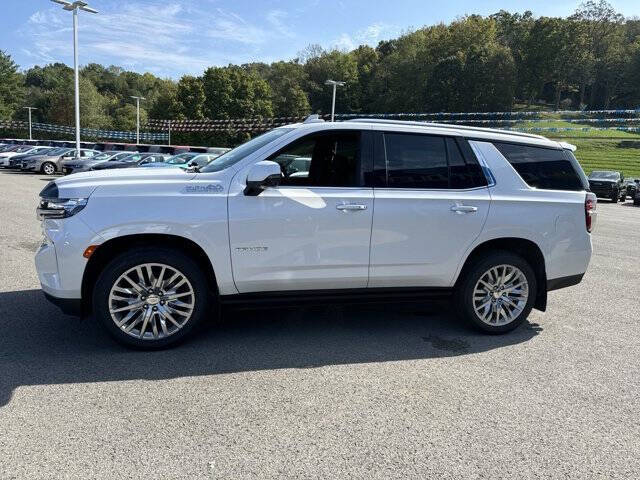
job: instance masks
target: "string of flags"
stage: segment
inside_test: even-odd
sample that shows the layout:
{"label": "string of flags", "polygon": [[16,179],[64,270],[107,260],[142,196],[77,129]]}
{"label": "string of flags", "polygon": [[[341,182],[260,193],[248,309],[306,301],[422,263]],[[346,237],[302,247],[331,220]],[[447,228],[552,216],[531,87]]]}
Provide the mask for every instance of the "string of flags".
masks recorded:
{"label": "string of flags", "polygon": [[[101,129],[85,128],[81,128],[80,132],[82,136],[94,138],[120,139],[127,140],[136,140],[136,132],[128,131],[117,131]],[[32,130],[72,135],[75,134],[75,127],[70,126],[42,123],[36,122],[32,124]],[[30,124],[26,121],[18,121],[12,120],[10,121],[0,121],[0,129],[28,129]],[[140,132],[140,139],[148,141],[159,141],[168,140],[168,133],[164,132],[156,133]]]}
{"label": "string of flags", "polygon": [[[602,130],[614,130],[632,132],[640,132],[640,119],[640,109],[617,109],[615,110],[603,110],[542,112],[538,111],[520,112],[455,112],[419,113],[357,114],[336,114],[337,120],[347,120],[352,118],[399,119],[416,120],[423,119],[426,123],[436,121],[441,123],[483,125],[527,132],[560,132]],[[254,117],[230,119],[192,119],[178,120],[150,119],[144,127],[154,132],[140,132],[140,139],[147,141],[168,141],[170,132],[210,132],[233,133],[240,132],[257,133],[281,126],[304,121],[304,116],[266,118]],[[81,128],[81,135],[96,138],[131,140],[136,140],[136,132],[128,131],[116,131],[103,129]],[[74,135],[75,127],[35,122],[32,126],[32,130]],[[585,127],[570,127],[536,126],[531,124],[549,121],[561,121],[573,124],[593,124]],[[28,121],[0,121],[0,129],[28,129]],[[557,115],[580,116],[584,118],[558,118]],[[554,113],[554,117],[542,118],[544,114]],[[601,115],[596,118],[588,118],[595,115]],[[526,125],[516,126],[524,121]],[[609,114],[614,116],[606,119]],[[325,120],[330,116],[324,115]],[[497,118],[485,118],[491,116]]]}

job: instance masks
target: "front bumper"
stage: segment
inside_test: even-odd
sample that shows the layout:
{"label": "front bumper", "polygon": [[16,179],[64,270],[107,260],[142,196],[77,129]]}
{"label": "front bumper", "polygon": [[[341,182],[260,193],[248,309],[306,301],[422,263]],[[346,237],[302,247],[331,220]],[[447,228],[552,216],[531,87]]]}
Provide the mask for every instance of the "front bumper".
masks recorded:
{"label": "front bumper", "polygon": [[82,299],[77,299],[59,298],[47,293],[46,291],[43,291],[45,298],[50,302],[58,307],[65,314],[73,316],[82,316]]}

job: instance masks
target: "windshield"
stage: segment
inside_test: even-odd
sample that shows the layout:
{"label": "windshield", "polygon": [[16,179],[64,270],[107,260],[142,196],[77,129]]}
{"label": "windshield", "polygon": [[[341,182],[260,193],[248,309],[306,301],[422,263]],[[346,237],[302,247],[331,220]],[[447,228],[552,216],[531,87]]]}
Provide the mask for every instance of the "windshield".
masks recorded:
{"label": "windshield", "polygon": [[47,155],[55,156],[57,155],[61,155],[71,150],[71,149],[64,147],[60,147],[44,152],[43,153]]}
{"label": "windshield", "polygon": [[33,149],[35,147],[29,146],[21,146],[14,150],[15,152],[20,153],[24,153],[29,151]]}
{"label": "windshield", "polygon": [[262,147],[286,134],[294,129],[282,127],[274,129],[252,139],[222,155],[218,157],[201,170],[201,172],[215,172],[223,170],[238,162],[247,156],[253,153]]}
{"label": "windshield", "polygon": [[134,163],[139,161],[143,157],[139,154],[131,154],[129,155],[119,159],[119,161],[127,163]]}
{"label": "windshield", "polygon": [[91,162],[92,161],[96,160],[98,161],[102,160],[106,160],[112,157],[113,154],[111,153],[100,153],[100,154],[90,157]]}
{"label": "windshield", "polygon": [[618,180],[620,176],[619,172],[602,171],[594,171],[590,173],[589,178],[592,179],[597,179]]}
{"label": "windshield", "polygon": [[198,155],[195,153],[182,153],[177,155],[176,155],[169,158],[165,163],[172,164],[184,164],[186,163],[191,159]]}

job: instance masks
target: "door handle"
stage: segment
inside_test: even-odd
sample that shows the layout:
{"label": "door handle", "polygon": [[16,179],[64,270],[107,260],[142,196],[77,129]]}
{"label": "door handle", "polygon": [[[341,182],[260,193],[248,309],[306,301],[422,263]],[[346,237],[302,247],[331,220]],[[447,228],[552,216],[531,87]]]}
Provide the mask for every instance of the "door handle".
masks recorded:
{"label": "door handle", "polygon": [[474,206],[467,205],[463,205],[459,203],[455,203],[457,204],[452,205],[450,209],[453,212],[460,214],[473,213],[477,212],[478,208]]}
{"label": "door handle", "polygon": [[367,205],[363,204],[338,204],[335,208],[341,211],[360,211],[365,210],[367,209]]}

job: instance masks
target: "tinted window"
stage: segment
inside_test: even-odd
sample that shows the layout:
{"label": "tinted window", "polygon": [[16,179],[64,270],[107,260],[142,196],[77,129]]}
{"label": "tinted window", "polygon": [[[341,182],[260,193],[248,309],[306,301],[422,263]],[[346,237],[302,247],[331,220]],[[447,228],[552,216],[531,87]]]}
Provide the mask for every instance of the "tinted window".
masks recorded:
{"label": "tinted window", "polygon": [[337,133],[310,135],[293,143],[269,158],[280,165],[283,177],[280,185],[289,186],[322,186],[345,187],[359,185],[359,154],[360,136],[358,132]]}
{"label": "tinted window", "polygon": [[[480,166],[475,158],[464,158],[457,142],[452,138],[446,138],[449,167],[449,189],[464,189],[473,188],[481,186],[486,186],[487,182]],[[469,155],[474,155],[471,151]]]}
{"label": "tinted window", "polygon": [[386,156],[387,178],[387,186],[391,188],[448,188],[449,183],[448,176],[448,170],[444,138],[433,136],[406,134],[384,133],[384,143]]}
{"label": "tinted window", "polygon": [[578,191],[584,189],[580,178],[572,164],[565,156],[563,151],[548,148],[502,143],[495,143],[496,147],[509,162],[528,185],[534,188],[560,190],[573,190]]}

